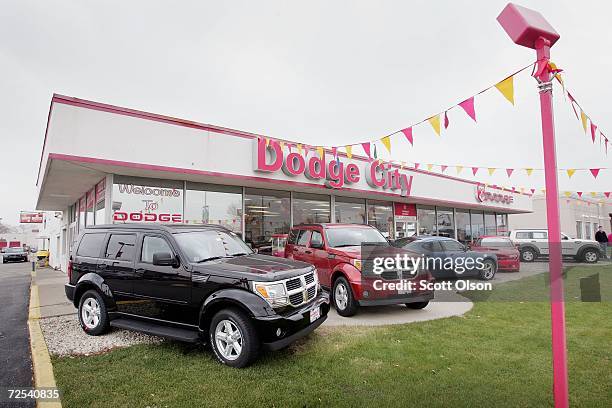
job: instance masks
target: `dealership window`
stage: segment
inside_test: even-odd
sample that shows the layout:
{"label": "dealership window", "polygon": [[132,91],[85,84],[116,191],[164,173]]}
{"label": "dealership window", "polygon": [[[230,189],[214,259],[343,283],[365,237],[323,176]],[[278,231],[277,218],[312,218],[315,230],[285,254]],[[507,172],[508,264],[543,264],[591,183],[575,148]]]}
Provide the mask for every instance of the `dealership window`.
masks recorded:
{"label": "dealership window", "polygon": [[452,208],[448,208],[436,207],[436,215],[437,235],[446,237],[455,238],[454,223],[454,216]]}
{"label": "dealership window", "polygon": [[324,195],[304,193],[295,192],[293,195],[292,203],[293,207],[293,225],[297,225],[307,223],[329,223],[331,214],[330,209],[330,196]]}
{"label": "dealership window", "polygon": [[363,199],[335,196],[335,221],[338,223],[347,223],[366,224],[366,209],[365,200]]}
{"label": "dealership window", "polygon": [[470,220],[470,215],[468,210],[456,210],[457,240],[463,243],[471,242],[472,238]]}
{"label": "dealership window", "polygon": [[272,234],[284,234],[288,233],[290,226],[290,193],[286,191],[267,190],[261,189],[247,188],[245,191],[244,203],[245,209],[245,241],[253,247],[264,253],[271,253]]}
{"label": "dealership window", "polygon": [[485,231],[485,235],[490,235],[494,236],[497,235],[496,230],[496,225],[495,214],[489,213],[485,213],[484,216]]}
{"label": "dealership window", "polygon": [[86,198],[84,195],[79,201],[79,205],[78,203],[79,208],[78,227],[79,231],[85,228],[86,224]]}
{"label": "dealership window", "polygon": [[497,231],[497,235],[502,236],[507,236],[509,232],[508,223],[508,215],[506,214],[496,214]]}
{"label": "dealership window", "polygon": [[435,207],[431,206],[418,206],[417,209],[418,231],[418,235],[435,235],[436,230],[436,226]]}
{"label": "dealership window", "polygon": [[472,240],[473,240],[483,235],[486,235],[485,232],[484,216],[483,212],[477,211],[471,211]]}
{"label": "dealership window", "polygon": [[210,224],[221,225],[242,236],[242,187],[205,184],[187,182],[187,187],[185,203],[185,223],[190,224]]}
{"label": "dealership window", "polygon": [[583,229],[582,225],[583,225],[582,221],[576,221],[576,237],[577,239],[581,239],[583,238],[583,234],[582,233]]}
{"label": "dealership window", "polygon": [[393,225],[393,205],[391,202],[368,200],[367,203],[367,214],[368,224],[376,228],[387,238],[394,238]]}
{"label": "dealership window", "polygon": [[95,225],[94,213],[95,195],[95,188],[86,193],[86,218],[85,222],[86,222],[85,226],[90,226]]}
{"label": "dealership window", "polygon": [[116,175],[114,179],[113,190],[112,214],[113,223],[138,222],[183,223],[183,182],[181,181],[141,178]]}
{"label": "dealership window", "polygon": [[584,222],[585,230],[585,239],[592,239],[591,230],[591,224],[587,221],[588,222]]}
{"label": "dealership window", "polygon": [[106,182],[104,179],[98,183],[95,188],[95,224],[99,225],[106,223],[105,196],[105,186]]}

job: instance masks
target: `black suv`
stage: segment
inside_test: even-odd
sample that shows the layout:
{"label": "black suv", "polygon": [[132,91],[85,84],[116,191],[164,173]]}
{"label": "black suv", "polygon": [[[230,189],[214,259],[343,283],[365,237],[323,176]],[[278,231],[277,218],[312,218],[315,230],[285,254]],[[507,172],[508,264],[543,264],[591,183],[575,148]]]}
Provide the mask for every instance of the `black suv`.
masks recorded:
{"label": "black suv", "polygon": [[329,310],[329,294],[320,288],[315,268],[310,264],[254,253],[235,233],[218,226],[165,226],[154,224],[122,224],[90,227],[81,232],[68,266],[69,283],[65,285],[66,295],[78,309],[78,317],[83,330],[90,335],[100,335],[112,327],[129,329],[183,341],[209,343],[220,363],[235,367],[244,367],[255,359],[260,349],[277,350],[308,334],[324,322]]}

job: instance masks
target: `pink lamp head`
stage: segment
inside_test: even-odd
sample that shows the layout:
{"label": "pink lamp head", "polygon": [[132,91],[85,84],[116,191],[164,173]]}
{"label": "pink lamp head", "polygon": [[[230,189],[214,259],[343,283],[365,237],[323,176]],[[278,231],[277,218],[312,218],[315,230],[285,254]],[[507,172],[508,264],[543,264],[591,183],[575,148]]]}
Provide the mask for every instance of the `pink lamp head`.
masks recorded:
{"label": "pink lamp head", "polygon": [[561,37],[539,12],[509,2],[497,18],[499,23],[514,42],[519,45],[534,49],[536,48],[535,43],[538,38],[542,37],[550,42],[550,47]]}

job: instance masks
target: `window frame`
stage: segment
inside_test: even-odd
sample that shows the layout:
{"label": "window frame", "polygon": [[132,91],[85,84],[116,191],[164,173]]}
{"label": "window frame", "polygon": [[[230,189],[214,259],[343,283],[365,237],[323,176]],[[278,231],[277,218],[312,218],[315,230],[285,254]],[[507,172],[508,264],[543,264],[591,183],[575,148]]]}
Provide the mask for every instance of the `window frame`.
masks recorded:
{"label": "window frame", "polygon": [[[136,254],[138,250],[137,246],[139,242],[138,235],[137,233],[117,232],[110,232],[106,240],[106,244],[104,247],[104,252],[102,258],[106,260],[110,260],[116,262],[130,262],[132,263],[136,261]],[[134,241],[133,245],[134,247],[132,259],[125,259],[108,257],[109,254],[107,253],[109,245],[113,236],[122,236],[120,235],[126,236],[130,236],[134,237]]]}

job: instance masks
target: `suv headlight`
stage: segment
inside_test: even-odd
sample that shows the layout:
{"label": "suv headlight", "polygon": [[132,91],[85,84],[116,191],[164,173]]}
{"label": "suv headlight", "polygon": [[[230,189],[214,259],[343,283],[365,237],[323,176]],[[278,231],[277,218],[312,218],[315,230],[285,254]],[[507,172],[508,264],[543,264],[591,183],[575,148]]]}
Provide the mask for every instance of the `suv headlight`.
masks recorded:
{"label": "suv headlight", "polygon": [[284,284],[280,283],[268,282],[254,282],[253,285],[254,292],[255,292],[263,298],[273,307],[280,307],[288,305],[289,303],[288,297],[285,288]]}

